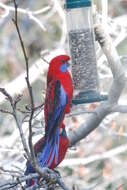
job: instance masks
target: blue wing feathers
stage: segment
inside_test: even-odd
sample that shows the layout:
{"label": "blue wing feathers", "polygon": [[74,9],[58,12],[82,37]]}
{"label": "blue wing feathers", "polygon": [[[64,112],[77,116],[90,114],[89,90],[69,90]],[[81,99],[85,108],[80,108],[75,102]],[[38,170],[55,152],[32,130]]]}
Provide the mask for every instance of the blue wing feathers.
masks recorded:
{"label": "blue wing feathers", "polygon": [[[59,143],[59,126],[64,114],[64,110],[67,102],[67,96],[65,91],[63,87],[57,79],[56,84],[54,90],[55,90],[54,94],[53,103],[53,107],[52,114],[49,114],[50,118],[48,117],[47,125],[46,130],[46,145],[43,151],[41,159],[41,164],[44,165],[49,161],[48,166],[50,167],[52,163],[54,156],[56,165],[58,161]],[[48,107],[50,107],[49,105]],[[49,158],[50,156],[50,160]],[[47,103],[48,105],[48,102]]]}

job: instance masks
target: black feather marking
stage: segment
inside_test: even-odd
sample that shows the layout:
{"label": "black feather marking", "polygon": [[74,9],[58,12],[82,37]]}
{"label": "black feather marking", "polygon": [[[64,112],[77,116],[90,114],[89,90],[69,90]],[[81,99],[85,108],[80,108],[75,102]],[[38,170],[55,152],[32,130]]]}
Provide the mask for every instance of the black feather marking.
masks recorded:
{"label": "black feather marking", "polygon": [[59,80],[57,80],[55,84],[54,94],[53,105],[53,110],[55,111],[56,108],[60,101],[60,87],[61,85]]}

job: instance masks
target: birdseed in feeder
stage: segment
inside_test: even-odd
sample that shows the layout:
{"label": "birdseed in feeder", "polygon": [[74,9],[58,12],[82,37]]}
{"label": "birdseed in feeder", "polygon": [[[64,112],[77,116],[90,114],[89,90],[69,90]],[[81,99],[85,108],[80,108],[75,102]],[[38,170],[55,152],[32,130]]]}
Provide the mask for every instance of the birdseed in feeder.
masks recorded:
{"label": "birdseed in feeder", "polygon": [[90,29],[88,27],[87,29],[73,30],[72,29],[69,33],[69,40],[70,48],[72,59],[72,72],[74,85],[76,90],[84,91],[97,90],[98,88],[98,81],[96,63],[96,58],[94,46],[94,42],[93,35]]}

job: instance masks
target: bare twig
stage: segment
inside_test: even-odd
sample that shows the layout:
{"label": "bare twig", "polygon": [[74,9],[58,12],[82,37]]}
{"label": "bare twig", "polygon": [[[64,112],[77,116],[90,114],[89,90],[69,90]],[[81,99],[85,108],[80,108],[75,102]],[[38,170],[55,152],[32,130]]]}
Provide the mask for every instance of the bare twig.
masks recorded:
{"label": "bare twig", "polygon": [[[2,183],[4,184],[0,184],[0,190],[7,190],[12,188],[18,185],[19,183],[19,181],[15,180],[11,180],[13,181]],[[19,178],[20,182],[21,183],[27,180],[28,180],[39,177],[39,174],[29,174],[31,175],[21,177]]]}
{"label": "bare twig", "polygon": [[19,171],[9,170],[2,167],[0,167],[0,174],[1,172],[4,173],[8,173],[12,175],[13,176],[18,177],[23,174]]}
{"label": "bare twig", "polygon": [[[24,137],[23,130],[22,129],[22,125],[19,120],[17,114],[16,109],[16,105],[19,100],[19,99],[20,98],[16,99],[16,101],[14,100],[13,99],[9,93],[3,88],[0,88],[0,92],[6,96],[7,97],[9,102],[10,102],[12,109],[11,116],[12,114],[14,118],[17,126],[19,130],[21,139],[22,141],[23,147],[28,157],[30,157],[29,151],[27,146],[26,141]],[[5,111],[6,113],[6,110]]]}
{"label": "bare twig", "polygon": [[3,113],[13,115],[13,112],[3,109],[0,109],[0,112]]}
{"label": "bare twig", "polygon": [[20,103],[22,96],[23,95],[18,94],[20,95],[16,96],[14,103],[14,107],[16,108],[16,107],[19,101]]}
{"label": "bare twig", "polygon": [[11,104],[13,104],[13,100],[9,93],[3,88],[0,88],[0,92],[8,99]]}
{"label": "bare twig", "polygon": [[25,189],[22,184],[19,177],[17,177],[17,181],[19,184],[22,190],[26,190]]}
{"label": "bare twig", "polygon": [[42,54],[41,57],[41,58],[45,63],[49,64],[49,63]]}
{"label": "bare twig", "polygon": [[29,146],[32,158],[32,160],[35,166],[35,164],[36,160],[33,147],[32,140],[32,121],[34,113],[34,104],[33,95],[32,88],[29,81],[29,68],[28,59],[25,48],[22,38],[19,28],[18,23],[17,10],[18,6],[17,5],[16,0],[14,0],[15,12],[15,19],[13,19],[14,24],[15,24],[18,35],[20,42],[24,57],[26,65],[26,75],[27,73],[26,79],[28,90],[30,99],[31,109],[29,123]]}
{"label": "bare twig", "polygon": [[[25,108],[26,110],[24,110],[20,108],[16,108],[17,111],[19,111],[20,113],[22,113],[22,114],[28,114],[27,116],[29,116],[30,113],[31,113],[31,108],[29,108],[28,106],[25,106]],[[38,111],[37,116],[43,108],[43,106],[44,104],[41,104],[41,105],[34,107],[34,111]],[[35,119],[36,115],[34,116]],[[39,111],[38,110],[39,110]]]}

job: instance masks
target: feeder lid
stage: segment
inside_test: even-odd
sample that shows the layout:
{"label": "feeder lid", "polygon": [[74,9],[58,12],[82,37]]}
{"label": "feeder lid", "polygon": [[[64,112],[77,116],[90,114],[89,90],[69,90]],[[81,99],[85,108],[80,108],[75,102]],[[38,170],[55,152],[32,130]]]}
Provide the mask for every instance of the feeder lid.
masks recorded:
{"label": "feeder lid", "polygon": [[84,7],[90,7],[91,5],[91,0],[66,0],[66,5],[65,5],[67,9],[77,8]]}

